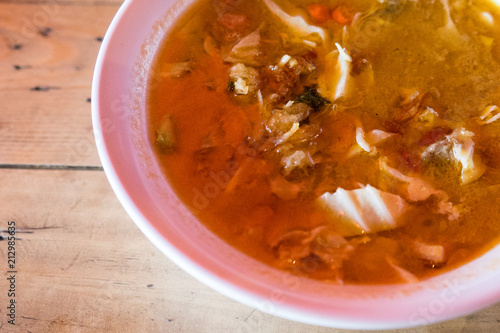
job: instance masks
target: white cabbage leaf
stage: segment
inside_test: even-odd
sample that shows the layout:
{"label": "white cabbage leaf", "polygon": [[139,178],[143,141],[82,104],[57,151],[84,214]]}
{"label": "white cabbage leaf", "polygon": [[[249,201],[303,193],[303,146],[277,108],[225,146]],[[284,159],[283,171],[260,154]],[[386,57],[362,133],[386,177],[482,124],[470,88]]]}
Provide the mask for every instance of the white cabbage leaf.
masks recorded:
{"label": "white cabbage leaf", "polygon": [[388,165],[385,158],[381,158],[379,161],[379,166],[382,171],[402,182],[407,184],[406,191],[402,194],[404,198],[412,202],[415,202],[427,200],[431,195],[435,195],[440,200],[438,204],[438,214],[448,215],[448,220],[456,220],[460,215],[455,206],[449,201],[449,197],[447,193],[441,190],[434,189],[432,185],[418,177],[413,177],[404,175],[398,170],[389,166]]}
{"label": "white cabbage leaf", "polygon": [[352,90],[353,86],[352,78],[350,74],[352,69],[352,59],[348,54],[346,50],[341,47],[337,42],[336,45],[337,49],[332,51],[325,56],[325,70],[323,71],[318,79],[318,83],[321,93],[325,96],[334,101],[338,99],[347,97]]}
{"label": "white cabbage leaf", "polygon": [[484,109],[477,122],[481,125],[491,124],[492,123],[499,119],[500,119],[500,109],[498,106],[494,105],[490,105]]}
{"label": "white cabbage leaf", "polygon": [[360,189],[350,190],[345,190],[339,187],[335,193],[330,193],[326,192],[317,199],[318,203],[332,217],[331,222],[336,228],[342,236],[353,236],[385,230],[393,229],[399,226],[400,221],[399,217],[407,210],[408,205],[404,199],[398,195],[393,194],[381,191],[369,185]]}
{"label": "white cabbage leaf", "polygon": [[430,146],[423,152],[422,157],[425,159],[431,159],[435,156],[441,156],[454,161],[461,169],[461,175],[460,179],[462,184],[466,185],[479,179],[483,175],[486,170],[486,168],[479,155],[474,153],[474,149],[475,145],[472,139],[474,133],[463,128],[457,128],[449,135],[448,135],[442,140],[435,143]]}
{"label": "white cabbage leaf", "polygon": [[246,65],[250,65],[255,66],[259,64],[256,58],[260,53],[259,47],[261,39],[260,32],[261,28],[257,29],[248,35],[244,37],[235,45],[234,45],[229,54],[224,60],[224,61],[232,63],[242,63]]}
{"label": "white cabbage leaf", "polygon": [[[284,23],[296,34],[303,38],[308,37],[314,34],[318,34],[324,43],[327,38],[327,34],[325,30],[317,26],[309,24],[306,21],[303,17],[299,15],[293,16],[290,15],[274,2],[271,0],[263,0],[266,5],[273,14],[275,15]],[[289,3],[287,7],[292,7]]]}
{"label": "white cabbage leaf", "polygon": [[485,165],[482,162],[477,154],[474,154],[474,147],[475,145],[472,139],[475,133],[462,129],[457,129],[448,137],[453,144],[453,154],[456,160],[458,160],[461,164],[462,169],[461,174],[461,181],[463,185],[477,180],[482,176],[486,169]]}

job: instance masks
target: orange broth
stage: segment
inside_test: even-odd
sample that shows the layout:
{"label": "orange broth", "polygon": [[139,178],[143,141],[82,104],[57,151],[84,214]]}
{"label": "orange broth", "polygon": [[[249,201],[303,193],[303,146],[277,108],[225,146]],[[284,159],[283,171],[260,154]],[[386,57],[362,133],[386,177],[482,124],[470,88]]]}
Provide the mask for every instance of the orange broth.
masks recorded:
{"label": "orange broth", "polygon": [[[314,34],[308,36],[278,18],[263,1],[225,0],[199,0],[173,27],[159,51],[153,67],[147,107],[150,126],[150,140],[170,182],[182,200],[207,227],[227,242],[257,260],[292,273],[335,283],[373,284],[386,283],[411,283],[447,271],[475,258],[498,243],[500,232],[500,144],[500,121],[484,122],[494,117],[500,98],[500,55],[495,50],[500,42],[498,25],[482,24],[471,7],[451,11],[454,27],[446,23],[446,10],[440,3],[356,0],[350,1],[275,1],[290,16],[299,15],[308,24],[328,32],[328,42]],[[382,226],[371,217],[364,217],[373,227],[360,227],[361,218],[349,217],[344,210],[332,210],[343,189],[364,208],[375,209],[361,198],[368,185],[374,187],[378,198],[392,211],[386,198],[399,199],[406,209],[394,219],[392,227]],[[231,53],[242,39],[257,31],[258,42],[237,54],[251,50],[239,61],[231,58]],[[496,21],[500,17],[488,1],[472,1]],[[350,69],[345,81],[329,74],[342,71],[342,64]],[[381,142],[371,139],[376,133],[387,135]],[[413,185],[423,183],[419,193],[412,193]],[[335,42],[349,55],[344,58]],[[328,199],[324,193],[336,194]]]}

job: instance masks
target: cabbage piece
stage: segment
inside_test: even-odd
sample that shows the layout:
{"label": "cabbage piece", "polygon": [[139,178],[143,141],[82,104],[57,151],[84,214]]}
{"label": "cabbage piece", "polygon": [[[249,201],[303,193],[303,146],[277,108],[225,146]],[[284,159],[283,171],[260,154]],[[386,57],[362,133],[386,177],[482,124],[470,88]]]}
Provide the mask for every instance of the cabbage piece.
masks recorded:
{"label": "cabbage piece", "polygon": [[490,2],[494,4],[500,9],[500,0],[490,0]]}
{"label": "cabbage piece", "polygon": [[500,109],[498,106],[494,105],[489,105],[491,106],[486,107],[482,113],[477,121],[480,125],[482,125],[489,124],[494,122],[500,118]]}
{"label": "cabbage piece", "polygon": [[181,78],[185,76],[190,73],[193,69],[193,65],[191,61],[186,61],[188,62],[169,63],[163,64],[161,65],[161,69],[160,76],[165,77],[177,78]]}
{"label": "cabbage piece", "polygon": [[356,143],[351,147],[347,153],[346,158],[349,158],[361,153],[365,152],[372,155],[376,154],[378,150],[374,147],[397,134],[391,133],[380,130],[375,129],[366,134],[365,133],[362,127],[360,127],[360,124],[357,124],[356,131]]}
{"label": "cabbage piece", "polygon": [[356,155],[360,154],[364,152],[369,153],[373,153],[377,150],[373,147],[366,141],[365,136],[364,130],[360,127],[356,127],[356,134],[355,139],[356,137],[356,143],[348,149],[346,156],[346,159],[350,158]]}
{"label": "cabbage piece", "polygon": [[398,135],[394,133],[390,133],[382,130],[375,129],[366,134],[365,138],[367,142],[369,142],[373,145],[375,146],[379,144],[396,135]]}
{"label": "cabbage piece", "polygon": [[352,68],[352,58],[347,54],[346,50],[341,47],[337,42],[335,44],[338,50],[338,58],[337,65],[339,70],[338,71],[339,75],[338,80],[334,85],[336,86],[335,91],[333,98],[335,100],[346,96],[349,88],[348,84],[351,82],[348,82]]}
{"label": "cabbage piece", "polygon": [[419,257],[426,260],[436,264],[443,263],[445,260],[445,251],[443,246],[439,245],[433,245],[425,243],[418,241],[413,241],[413,249]]}
{"label": "cabbage piece", "polygon": [[462,128],[459,128],[454,130],[451,134],[446,136],[443,140],[437,142],[428,147],[422,154],[422,158],[431,160],[436,156],[440,156],[446,159],[451,159],[461,168],[461,175],[460,179],[462,184],[468,184],[475,181],[481,177],[486,170],[486,168],[481,159],[477,154],[474,154],[474,147],[475,145],[472,138],[475,134]]}
{"label": "cabbage piece", "polygon": [[335,193],[325,193],[317,199],[318,204],[326,210],[332,217],[331,222],[342,236],[352,236],[397,228],[400,222],[399,217],[407,210],[408,205],[404,199],[398,195],[393,194],[381,191],[369,185],[364,188],[347,191],[339,187]]}
{"label": "cabbage piece", "polygon": [[461,39],[460,34],[451,16],[451,11],[450,7],[449,0],[439,0],[441,3],[443,7],[445,19],[445,25],[439,28],[438,27],[438,32],[441,34],[444,39],[449,40],[454,40]]}
{"label": "cabbage piece", "polygon": [[461,176],[461,180],[462,184],[467,184],[478,179],[482,176],[486,169],[485,165],[482,162],[477,154],[474,154],[474,147],[475,145],[472,139],[475,133],[461,129],[456,129],[449,137],[453,145],[453,154],[456,160],[460,162],[462,167]]}
{"label": "cabbage piece", "polygon": [[[275,15],[293,31],[293,32],[301,37],[307,37],[313,34],[318,34],[324,43],[327,38],[327,34],[325,30],[317,26],[311,25],[307,23],[303,17],[299,15],[295,16],[292,16],[287,13],[275,3],[271,0],[263,0],[266,5],[273,14]],[[293,6],[287,3],[287,7],[291,7]]]}
{"label": "cabbage piece", "polygon": [[435,194],[439,194],[444,191],[435,190],[430,184],[421,179],[417,177],[412,177],[404,175],[396,169],[392,168],[387,165],[386,161],[383,157],[379,162],[380,169],[388,174],[401,181],[408,184],[407,191],[405,197],[409,200],[414,202],[418,201],[422,201],[428,199],[431,195]]}
{"label": "cabbage piece", "polygon": [[350,74],[352,69],[352,59],[348,54],[346,50],[341,47],[337,42],[336,44],[337,50],[335,50],[326,55],[325,60],[325,70],[323,70],[318,79],[318,85],[323,95],[334,101],[340,98],[345,98],[352,90],[352,79]]}
{"label": "cabbage piece", "polygon": [[177,140],[175,132],[175,128],[172,116],[171,115],[167,115],[162,118],[158,129],[155,131],[156,137],[156,144],[160,149],[162,153],[170,154],[170,153],[174,152],[175,148],[177,144]]}
{"label": "cabbage piece", "polygon": [[434,195],[440,199],[438,206],[438,214],[448,215],[448,219],[452,221],[457,219],[460,215],[458,211],[449,200],[449,197],[447,193],[443,191],[434,189],[431,184],[418,177],[413,177],[404,175],[398,170],[388,166],[385,158],[380,158],[379,163],[380,169],[395,178],[407,184],[406,191],[403,195],[409,201],[415,202],[427,200],[432,195]]}
{"label": "cabbage piece", "polygon": [[256,66],[260,65],[256,58],[260,53],[259,47],[261,39],[260,32],[261,28],[259,28],[240,40],[236,45],[234,45],[229,54],[224,60],[224,61],[232,63],[242,63],[246,65]]}
{"label": "cabbage piece", "polygon": [[204,41],[204,44],[203,44],[205,52],[210,55],[214,55],[218,53],[219,51],[219,47],[217,42],[213,36],[211,35],[207,35]]}

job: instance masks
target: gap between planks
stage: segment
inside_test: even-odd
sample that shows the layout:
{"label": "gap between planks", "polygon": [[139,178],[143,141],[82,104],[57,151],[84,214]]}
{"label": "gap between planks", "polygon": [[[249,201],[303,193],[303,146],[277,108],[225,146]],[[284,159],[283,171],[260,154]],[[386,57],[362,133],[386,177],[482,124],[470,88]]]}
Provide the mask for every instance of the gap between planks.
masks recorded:
{"label": "gap between planks", "polygon": [[36,165],[28,164],[0,164],[0,169],[23,170],[62,170],[85,171],[103,171],[103,166],[84,166],[62,165],[50,165],[40,164]]}

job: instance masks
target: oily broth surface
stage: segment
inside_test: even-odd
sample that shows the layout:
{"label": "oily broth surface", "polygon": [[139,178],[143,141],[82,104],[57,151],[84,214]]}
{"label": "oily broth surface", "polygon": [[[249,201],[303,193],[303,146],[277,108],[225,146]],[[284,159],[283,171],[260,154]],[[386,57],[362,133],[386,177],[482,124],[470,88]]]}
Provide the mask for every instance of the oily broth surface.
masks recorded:
{"label": "oily broth surface", "polygon": [[[418,202],[403,216],[404,226],[370,236],[370,240],[358,246],[343,265],[343,280],[348,283],[392,283],[401,281],[386,259],[390,257],[404,264],[404,268],[419,278],[425,278],[455,267],[481,254],[498,242],[500,209],[497,189],[491,186],[500,183],[500,174],[496,168],[500,159],[500,150],[497,143],[499,125],[480,126],[472,119],[492,101],[500,102],[498,78],[500,74],[498,61],[481,41],[480,32],[468,35],[468,41],[445,40],[435,32],[443,25],[443,13],[426,4],[389,13],[386,22],[362,33],[370,38],[362,42],[351,36],[344,46],[358,58],[368,59],[373,67],[377,84],[357,90],[350,100],[342,101],[350,112],[325,112],[312,115],[312,122],[324,129],[314,142],[315,146],[329,150],[332,162],[309,170],[311,189],[321,181],[320,191],[335,192],[336,188],[354,189],[357,184],[380,184],[379,166],[372,157],[363,155],[344,161],[346,146],[353,144],[356,118],[368,128],[383,128],[394,114],[398,91],[402,88],[418,87],[426,91],[437,91],[440,112],[449,120],[474,132],[476,147],[489,168],[479,180],[467,185],[461,185],[456,173],[424,174],[425,179],[432,179],[433,185],[449,194],[450,200],[462,208],[460,219],[453,223],[432,212],[435,202]],[[148,98],[148,111],[151,142],[155,141],[156,132],[166,114],[171,115],[175,125],[176,149],[171,155],[158,152],[158,158],[176,192],[208,228],[230,244],[251,256],[272,266],[276,266],[276,239],[290,230],[306,230],[329,223],[329,218],[314,202],[318,187],[291,200],[278,199],[268,180],[279,171],[279,161],[264,154],[260,145],[248,142],[247,138],[257,136],[262,118],[257,103],[240,102],[228,93],[228,72],[231,66],[219,56],[207,55],[203,41],[221,9],[211,1],[199,1],[174,27],[159,52],[153,70],[154,78]],[[279,32],[288,30],[258,1],[237,1],[237,13],[245,13],[250,18],[247,33],[258,28],[263,21],[266,25],[262,40],[279,40]],[[442,265],[433,265],[414,257],[406,244],[415,239],[426,243],[443,245],[448,260]],[[312,260],[310,265],[304,262],[285,267],[294,273],[320,279],[332,280],[328,268],[319,260]],[[410,136],[380,148],[397,166],[405,164],[399,155],[414,137]],[[168,64],[183,62],[193,60],[193,68],[180,78],[166,75]],[[277,63],[284,51],[270,41],[262,57],[271,64]],[[358,11],[369,10],[372,1],[350,1]],[[230,180],[237,176],[245,185],[233,189]],[[297,7],[309,5],[315,1],[302,0],[293,2]],[[468,20],[458,30],[479,26]],[[316,63],[319,69],[325,66],[319,53]],[[339,28],[329,22],[324,26],[335,31]],[[339,1],[322,1],[333,8]],[[206,148],[206,137],[213,139]]]}

